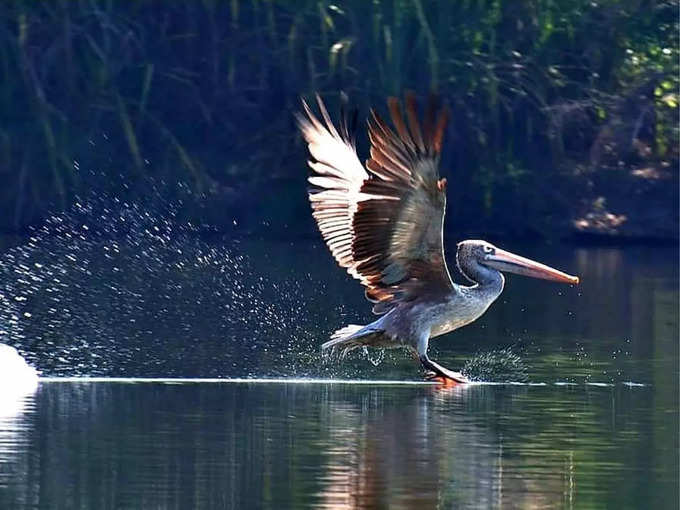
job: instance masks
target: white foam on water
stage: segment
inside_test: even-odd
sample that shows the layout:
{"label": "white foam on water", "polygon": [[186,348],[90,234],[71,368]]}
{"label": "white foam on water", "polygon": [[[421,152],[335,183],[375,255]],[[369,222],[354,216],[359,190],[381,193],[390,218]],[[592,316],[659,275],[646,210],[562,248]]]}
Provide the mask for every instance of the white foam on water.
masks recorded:
{"label": "white foam on water", "polygon": [[25,404],[25,398],[33,394],[36,390],[38,386],[38,371],[24,360],[15,348],[4,344],[0,344],[0,418],[12,417],[20,413]]}
{"label": "white foam on water", "polygon": [[0,387],[3,393],[14,391],[21,391],[22,388],[27,387],[32,388],[36,386],[38,379],[38,371],[27,363],[18,352],[15,348],[4,344],[0,344]]}

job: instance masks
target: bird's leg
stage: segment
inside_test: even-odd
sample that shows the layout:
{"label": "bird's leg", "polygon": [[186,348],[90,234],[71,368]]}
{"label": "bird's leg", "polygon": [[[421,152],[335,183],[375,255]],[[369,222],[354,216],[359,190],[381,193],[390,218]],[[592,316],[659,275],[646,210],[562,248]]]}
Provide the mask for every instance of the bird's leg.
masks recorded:
{"label": "bird's leg", "polygon": [[420,362],[427,372],[426,377],[428,379],[438,379],[451,380],[458,383],[466,383],[470,381],[461,373],[452,371],[438,364],[430,359],[427,354],[427,350],[429,342],[429,330],[426,335],[421,336],[417,346],[418,356]]}
{"label": "bird's leg", "polygon": [[439,378],[448,379],[460,383],[468,383],[469,381],[462,373],[453,371],[446,368],[429,359],[426,353],[418,357],[423,366],[428,372],[426,376],[427,379],[441,379]]}

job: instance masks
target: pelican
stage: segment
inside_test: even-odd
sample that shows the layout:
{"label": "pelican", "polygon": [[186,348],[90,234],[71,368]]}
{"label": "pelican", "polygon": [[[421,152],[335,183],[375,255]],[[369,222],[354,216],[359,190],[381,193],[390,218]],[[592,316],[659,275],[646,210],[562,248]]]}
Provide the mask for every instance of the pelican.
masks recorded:
{"label": "pelican", "polygon": [[430,378],[445,382],[465,383],[469,380],[461,373],[450,370],[431,360],[427,355],[429,340],[469,324],[481,316],[504,290],[504,272],[578,285],[579,278],[501,249],[484,240],[466,240],[457,244],[456,263],[461,274],[471,285],[459,285],[451,279],[444,255],[443,236],[447,180],[439,176],[439,164],[448,115],[447,108],[438,108],[435,100],[431,98],[421,126],[414,93],[406,93],[405,98],[405,120],[400,101],[392,96],[387,102],[394,130],[372,109],[368,123],[370,157],[363,166],[358,157],[355,144],[356,114],[348,115],[343,105],[338,129],[333,123],[321,98],[316,96],[322,121],[302,99],[303,111],[296,113],[296,120],[310,154],[309,200],[321,234],[338,264],[365,286],[365,297],[373,303],[372,312],[380,317],[368,325],[349,325],[337,330],[321,349],[339,349],[342,355],[356,348],[364,346],[386,348],[405,347],[415,354]]}

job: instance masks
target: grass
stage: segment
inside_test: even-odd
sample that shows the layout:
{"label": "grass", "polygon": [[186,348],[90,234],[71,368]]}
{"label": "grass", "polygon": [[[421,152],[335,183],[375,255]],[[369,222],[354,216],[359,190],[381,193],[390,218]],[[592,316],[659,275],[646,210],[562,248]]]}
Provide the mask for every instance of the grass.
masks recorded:
{"label": "grass", "polygon": [[128,176],[133,184],[140,175],[187,182],[198,194],[224,188],[237,189],[242,199],[234,206],[261,210],[264,216],[283,216],[294,222],[298,205],[272,204],[268,195],[301,175],[303,152],[290,117],[300,98],[318,91],[332,100],[344,89],[363,112],[408,88],[424,95],[434,89],[450,103],[454,119],[448,132],[446,165],[455,180],[450,212],[468,231],[489,227],[546,236],[564,223],[598,193],[588,189],[589,175],[603,168],[652,166],[666,169],[677,180],[678,138],[678,29],[673,2],[598,2],[507,1],[357,0],[336,3],[323,0],[180,1],[168,3],[91,0],[40,2],[9,0],[0,4],[0,109],[4,116],[0,129],[0,178],[6,184],[0,192],[0,230],[20,229],[54,209],[67,206],[86,184],[74,165]]}

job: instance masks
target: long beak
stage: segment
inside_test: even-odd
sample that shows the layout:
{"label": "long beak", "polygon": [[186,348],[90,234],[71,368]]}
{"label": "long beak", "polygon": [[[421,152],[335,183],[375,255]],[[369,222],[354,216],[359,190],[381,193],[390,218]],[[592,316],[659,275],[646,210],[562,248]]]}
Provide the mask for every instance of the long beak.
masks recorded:
{"label": "long beak", "polygon": [[575,284],[579,284],[579,277],[570,275],[545,265],[500,249],[496,248],[494,253],[487,256],[483,263],[501,271],[513,273],[536,278],[546,279],[564,283]]}

